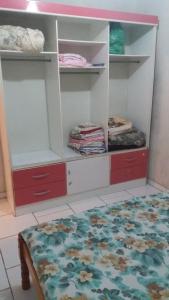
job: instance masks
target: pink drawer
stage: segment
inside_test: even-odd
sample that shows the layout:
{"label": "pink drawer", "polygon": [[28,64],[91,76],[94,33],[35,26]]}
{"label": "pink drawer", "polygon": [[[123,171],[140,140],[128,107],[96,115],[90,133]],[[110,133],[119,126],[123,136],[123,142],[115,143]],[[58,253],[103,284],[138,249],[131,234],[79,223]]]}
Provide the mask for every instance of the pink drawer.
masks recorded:
{"label": "pink drawer", "polygon": [[66,181],[58,181],[53,183],[43,184],[38,186],[34,186],[29,188],[19,189],[15,191],[15,200],[16,206],[24,205],[37,202],[46,200],[51,199],[57,197],[66,195]]}
{"label": "pink drawer", "polygon": [[59,164],[55,164],[41,167],[37,167],[23,170],[18,170],[13,172],[13,176],[14,190],[18,189],[23,188],[40,185],[41,184],[45,184],[51,182],[61,181],[65,181],[66,175],[66,170],[65,165],[66,164],[63,163]]}
{"label": "pink drawer", "polygon": [[145,178],[147,175],[147,165],[148,164],[144,163],[143,164],[131,167],[118,169],[112,171],[111,174],[111,184],[115,184],[124,182],[132,180],[135,180],[141,178]]}
{"label": "pink drawer", "polygon": [[116,154],[111,156],[111,166],[112,170],[114,170],[122,168],[126,168],[147,163],[148,154],[148,150],[139,150],[141,151],[137,151],[125,153]]}

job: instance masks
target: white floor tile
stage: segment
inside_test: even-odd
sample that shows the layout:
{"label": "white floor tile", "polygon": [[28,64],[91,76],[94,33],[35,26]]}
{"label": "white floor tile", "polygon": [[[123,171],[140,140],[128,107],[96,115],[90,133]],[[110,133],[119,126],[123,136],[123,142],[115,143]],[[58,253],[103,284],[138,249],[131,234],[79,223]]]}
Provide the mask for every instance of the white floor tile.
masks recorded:
{"label": "white floor tile", "polygon": [[154,187],[150,185],[145,185],[147,186],[144,186],[132,189],[129,189],[128,192],[135,196],[145,196],[147,195],[159,193],[160,191]]}
{"label": "white floor tile", "polygon": [[38,217],[36,216],[37,219],[39,223],[42,223],[58,219],[63,218],[65,218],[73,214],[73,211],[69,208],[66,209],[61,211],[61,210],[57,212],[51,214],[45,215]]}
{"label": "white floor tile", "polygon": [[8,276],[12,290],[14,296],[14,300],[37,300],[37,297],[35,291],[33,287],[31,287],[31,289],[26,291],[22,290],[21,285],[21,273],[20,266],[18,266],[7,270]]}
{"label": "white floor tile", "polygon": [[0,199],[0,217],[11,213],[10,207],[7,201],[7,200]]}
{"label": "white floor tile", "polygon": [[3,262],[1,255],[0,256],[0,290],[6,289],[9,288],[9,285],[6,274]]}
{"label": "white floor tile", "polygon": [[18,249],[18,237],[16,236],[12,237],[11,237],[3,239],[0,240],[0,247],[5,265],[6,268],[10,268],[16,266],[20,264],[19,254]]}
{"label": "white floor tile", "polygon": [[16,235],[21,231],[28,227],[33,226],[31,225],[36,225],[37,223],[33,215],[31,214],[27,214],[29,215],[18,216],[20,217],[15,217],[11,215],[4,216],[0,218],[0,239],[14,235]]}
{"label": "white floor tile", "polygon": [[131,198],[132,196],[132,195],[125,191],[120,191],[122,192],[118,192],[106,195],[100,196],[101,200],[102,200],[107,204],[115,203],[123,200],[127,200]]}
{"label": "white floor tile", "polygon": [[96,197],[92,197],[94,198],[80,200],[73,202],[69,204],[71,208],[72,208],[75,213],[77,213],[91,209],[95,207],[97,207],[104,206],[105,204],[102,200]]}
{"label": "white floor tile", "polygon": [[0,291],[0,300],[13,300],[13,297],[11,293],[10,289],[5,289],[7,290]]}
{"label": "white floor tile", "polygon": [[40,217],[46,215],[52,214],[58,212],[69,209],[69,206],[67,205],[60,205],[62,206],[57,206],[57,207],[44,210],[34,213],[35,217]]}

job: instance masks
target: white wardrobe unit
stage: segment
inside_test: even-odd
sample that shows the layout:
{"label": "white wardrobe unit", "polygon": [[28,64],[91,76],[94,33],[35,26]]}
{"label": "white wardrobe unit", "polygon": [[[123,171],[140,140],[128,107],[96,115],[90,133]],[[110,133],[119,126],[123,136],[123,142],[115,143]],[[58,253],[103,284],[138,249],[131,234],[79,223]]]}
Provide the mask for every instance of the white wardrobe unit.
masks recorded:
{"label": "white wardrobe unit", "polygon": [[[141,22],[119,20],[125,30],[126,42],[125,55],[109,55],[109,25],[111,20],[92,18],[38,14],[1,11],[0,23],[41,29],[45,36],[45,51],[36,55],[25,53],[20,51],[0,50],[1,64],[1,139],[3,150],[8,200],[10,202],[13,213],[21,212],[27,206],[30,211],[36,210],[36,206],[48,201],[51,207],[57,205],[58,200],[69,201],[69,195],[97,190],[97,195],[102,188],[114,189],[126,182],[125,187],[138,185],[146,182],[150,131],[153,85],[156,36],[157,24]],[[118,115],[129,118],[136,127],[146,134],[146,147],[138,149],[108,152],[108,117]],[[87,157],[75,152],[67,146],[71,128],[83,122],[93,122],[104,128],[107,153]],[[91,65],[85,68],[68,68],[59,66],[58,53],[77,53],[83,55]]]}

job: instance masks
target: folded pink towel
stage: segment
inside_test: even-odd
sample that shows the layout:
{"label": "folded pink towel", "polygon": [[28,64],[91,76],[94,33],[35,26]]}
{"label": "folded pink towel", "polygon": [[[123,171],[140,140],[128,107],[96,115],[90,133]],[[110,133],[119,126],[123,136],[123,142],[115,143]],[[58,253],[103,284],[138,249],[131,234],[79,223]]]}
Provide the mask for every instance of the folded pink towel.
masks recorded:
{"label": "folded pink towel", "polygon": [[59,64],[60,66],[69,67],[89,67],[91,66],[84,57],[78,54],[70,53],[66,53],[62,54],[59,54]]}

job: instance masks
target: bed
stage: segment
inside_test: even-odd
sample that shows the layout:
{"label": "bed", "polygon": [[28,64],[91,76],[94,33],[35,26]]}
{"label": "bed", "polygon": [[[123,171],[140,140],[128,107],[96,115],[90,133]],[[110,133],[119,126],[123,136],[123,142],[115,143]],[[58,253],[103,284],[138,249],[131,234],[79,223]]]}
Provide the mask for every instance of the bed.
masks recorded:
{"label": "bed", "polygon": [[19,234],[19,245],[21,262],[22,278],[22,288],[27,290],[30,286],[29,272],[31,275],[36,288],[39,300],[157,300],[169,300],[169,194],[165,193],[158,194],[145,197],[137,197],[108,206],[93,209],[70,217],[65,219],[60,219],[28,228]]}

